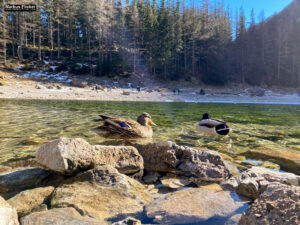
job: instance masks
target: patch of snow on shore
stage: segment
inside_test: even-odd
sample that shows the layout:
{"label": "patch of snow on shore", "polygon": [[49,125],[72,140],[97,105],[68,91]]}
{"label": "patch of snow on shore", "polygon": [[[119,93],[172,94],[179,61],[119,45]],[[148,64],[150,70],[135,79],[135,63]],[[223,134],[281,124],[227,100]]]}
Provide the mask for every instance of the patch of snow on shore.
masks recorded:
{"label": "patch of snow on shore", "polygon": [[56,81],[68,83],[70,83],[72,80],[67,77],[69,76],[66,76],[67,72],[66,71],[62,71],[62,72],[56,74],[52,74],[45,72],[44,72],[41,70],[37,72],[31,71],[26,72],[28,73],[23,74],[23,76],[28,78],[33,77],[45,77],[51,80]]}

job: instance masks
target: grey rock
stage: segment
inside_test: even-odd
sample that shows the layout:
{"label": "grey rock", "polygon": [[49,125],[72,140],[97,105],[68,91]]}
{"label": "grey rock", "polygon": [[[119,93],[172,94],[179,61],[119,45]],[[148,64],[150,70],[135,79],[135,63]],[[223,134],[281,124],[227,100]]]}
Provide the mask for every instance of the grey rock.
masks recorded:
{"label": "grey rock", "polygon": [[160,175],[158,174],[160,173],[154,172],[148,172],[147,175],[143,176],[143,180],[146,184],[150,184],[155,183],[158,179]]}
{"label": "grey rock", "polygon": [[21,218],[21,224],[24,225],[100,225],[109,224],[101,219],[97,219],[91,218],[87,216],[81,216],[79,212],[74,209],[74,208],[69,207],[67,208],[60,208],[39,212],[35,212]]}
{"label": "grey rock", "polygon": [[135,146],[143,157],[144,161],[144,165],[145,169],[149,171],[164,172],[173,173],[179,175],[191,177],[196,177],[204,181],[217,181],[222,180],[228,178],[231,174],[224,161],[218,153],[214,151],[198,150],[188,147],[183,146],[179,146],[171,142],[163,142],[161,143],[152,143],[145,145],[140,145],[136,144]]}
{"label": "grey rock", "polygon": [[240,222],[239,220],[239,225],[277,225],[281,224],[290,225],[295,225],[300,224],[300,186],[287,185],[276,182],[272,182],[267,188],[265,192],[261,194],[259,198],[243,213]]}
{"label": "grey rock", "polygon": [[121,214],[135,214],[143,212],[143,206],[153,199],[147,193],[145,187],[137,181],[125,175],[121,174],[114,168],[111,166],[107,165],[105,166],[99,166],[94,169],[82,173],[71,179],[63,185],[57,188],[54,192],[51,201],[51,208],[74,207],[81,212],[81,214],[90,216],[95,218],[106,219],[110,219],[117,217]]}
{"label": "grey rock", "polygon": [[273,182],[277,182],[285,184],[294,185],[299,185],[300,177],[294,174],[281,172],[261,167],[252,167],[239,175],[232,178],[222,183],[223,187],[229,188],[236,191],[240,194],[250,198],[254,199],[258,198],[261,193],[264,192],[268,185]]}
{"label": "grey rock", "polygon": [[41,146],[37,153],[36,158],[39,163],[50,169],[60,173],[71,174],[81,171],[87,170],[96,166],[99,165],[109,164],[117,168],[122,173],[129,174],[143,172],[143,158],[133,146],[104,146],[100,145],[92,146],[87,142],[80,138],[70,139],[72,138],[60,138]]}
{"label": "grey rock", "polygon": [[43,181],[52,173],[50,171],[38,168],[16,168],[16,169],[10,172],[1,174],[0,177],[0,193],[3,197],[8,198],[21,191],[25,189],[33,188],[41,186]]}
{"label": "grey rock", "polygon": [[217,222],[214,224],[224,224],[236,211],[243,210],[246,206],[243,202],[234,199],[229,191],[212,190],[205,188],[190,188],[183,190],[177,191],[173,193],[164,195],[155,200],[146,206],[146,213],[149,218],[154,218],[154,221],[163,224],[180,224],[199,223],[211,220]]}
{"label": "grey rock", "polygon": [[10,204],[10,205],[16,209],[19,217],[22,217],[30,213],[33,209],[37,208],[41,205],[46,202],[46,201],[54,190],[54,187],[50,186],[51,187],[42,187],[23,191],[6,201]]}

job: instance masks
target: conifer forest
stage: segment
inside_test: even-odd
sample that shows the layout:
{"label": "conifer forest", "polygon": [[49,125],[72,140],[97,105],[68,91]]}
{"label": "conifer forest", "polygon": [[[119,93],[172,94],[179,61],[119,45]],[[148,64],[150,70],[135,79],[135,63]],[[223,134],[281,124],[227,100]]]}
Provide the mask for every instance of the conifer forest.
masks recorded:
{"label": "conifer forest", "polygon": [[[10,60],[29,61],[56,60],[62,62],[61,69],[73,63],[84,63],[89,66],[81,73],[96,76],[125,76],[133,73],[146,75],[162,81],[184,79],[191,82],[196,79],[208,84],[223,85],[229,82],[234,82],[243,84],[258,85],[296,87],[300,85],[300,0],[295,0],[282,11],[268,18],[264,16],[263,12],[256,12],[252,10],[251,15],[245,15],[243,8],[237,10],[230,8],[220,1],[196,0],[68,0],[37,0],[31,1],[1,0],[0,29],[0,61],[6,63]],[[5,4],[17,4],[21,2],[35,4],[38,9],[34,12],[15,12],[3,11]]]}

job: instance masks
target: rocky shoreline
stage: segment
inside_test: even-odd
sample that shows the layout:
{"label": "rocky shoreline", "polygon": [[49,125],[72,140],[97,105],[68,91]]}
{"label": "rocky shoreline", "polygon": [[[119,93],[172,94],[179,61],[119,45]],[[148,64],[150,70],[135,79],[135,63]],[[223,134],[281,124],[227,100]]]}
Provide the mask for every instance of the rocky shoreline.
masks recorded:
{"label": "rocky shoreline", "polygon": [[91,145],[83,139],[59,138],[41,146],[34,159],[26,159],[10,165],[0,166],[0,225],[60,225],[65,224],[74,225],[80,224],[88,225],[113,224],[117,225],[130,224],[213,224],[241,225],[272,224],[300,224],[299,212],[300,206],[300,176],[290,173],[286,173],[260,167],[253,167],[247,170],[240,172],[217,152],[177,145],[171,141],[141,145],[136,143],[131,146],[117,146]]}
{"label": "rocky shoreline", "polygon": [[[180,81],[158,82],[146,77],[142,78],[134,75],[129,78],[119,79],[106,77],[77,76],[66,73],[51,73],[43,71],[26,71],[17,70],[12,72],[8,72],[0,69],[0,98],[7,99],[25,99],[80,100],[111,101],[131,101],[154,102],[203,102],[226,103],[253,103],[276,104],[300,104],[300,97],[299,90],[292,88],[284,90],[278,89],[271,90],[266,87],[262,87],[242,86],[237,84],[233,84],[226,86],[218,87],[192,82]],[[200,94],[201,89],[205,89],[205,94]]]}

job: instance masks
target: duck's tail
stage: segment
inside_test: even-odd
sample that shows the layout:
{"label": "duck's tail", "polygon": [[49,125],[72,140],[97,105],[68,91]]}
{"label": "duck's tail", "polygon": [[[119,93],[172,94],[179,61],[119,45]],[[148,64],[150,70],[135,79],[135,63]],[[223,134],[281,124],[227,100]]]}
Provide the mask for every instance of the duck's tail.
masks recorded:
{"label": "duck's tail", "polygon": [[230,132],[230,128],[225,124],[227,123],[222,124],[217,126],[216,126],[215,130],[216,128],[216,133],[220,135],[226,135]]}

